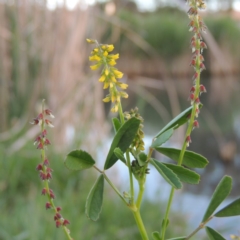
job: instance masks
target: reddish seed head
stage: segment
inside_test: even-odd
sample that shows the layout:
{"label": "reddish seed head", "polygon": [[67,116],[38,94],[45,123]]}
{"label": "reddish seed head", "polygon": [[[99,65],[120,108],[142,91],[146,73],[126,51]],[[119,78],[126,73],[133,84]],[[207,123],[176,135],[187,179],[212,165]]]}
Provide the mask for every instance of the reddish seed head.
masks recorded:
{"label": "reddish seed head", "polygon": [[195,81],[198,77],[198,73],[196,72],[193,76],[192,80]]}
{"label": "reddish seed head", "polygon": [[62,224],[60,220],[57,220],[56,223],[56,227],[59,228]]}
{"label": "reddish seed head", "polygon": [[58,207],[56,208],[57,212],[58,212],[62,210],[61,207]]}
{"label": "reddish seed head", "polygon": [[37,125],[39,124],[39,120],[40,119],[36,118],[31,121],[33,122],[30,122],[30,124]]}
{"label": "reddish seed head", "polygon": [[47,180],[47,176],[44,172],[40,172],[39,175],[42,181],[43,179],[43,181],[46,180]]}
{"label": "reddish seed head", "polygon": [[40,136],[36,137],[36,138],[34,142],[34,146],[36,143],[40,143],[41,139],[41,136]]}
{"label": "reddish seed head", "polygon": [[200,70],[202,71],[206,69],[204,64],[202,63],[200,63]]}
{"label": "reddish seed head", "polygon": [[201,41],[200,46],[202,49],[207,49],[207,46],[205,42],[203,41]]}
{"label": "reddish seed head", "polygon": [[195,101],[196,104],[199,104],[200,103],[200,99],[198,98],[196,98]]}
{"label": "reddish seed head", "polygon": [[46,119],[45,118],[45,123],[50,127],[54,127],[54,126],[50,120]]}
{"label": "reddish seed head", "polygon": [[192,92],[189,97],[189,98],[192,102],[194,99],[194,94]]}
{"label": "reddish seed head", "polygon": [[42,133],[42,137],[45,137],[47,134],[47,130],[45,128]]}
{"label": "reddish seed head", "polygon": [[60,213],[56,213],[54,217],[55,219],[56,217],[56,221],[58,219],[62,219],[60,218],[62,217]]}
{"label": "reddish seed head", "polygon": [[200,112],[199,108],[196,108],[195,117],[197,118]]}
{"label": "reddish seed head", "polygon": [[52,178],[52,174],[48,172],[46,175],[46,179],[48,180]]}
{"label": "reddish seed head", "polygon": [[195,91],[195,87],[193,85],[190,90],[190,93],[194,93]]}
{"label": "reddish seed head", "polygon": [[206,93],[207,91],[204,85],[200,85],[200,93]]}
{"label": "reddish seed head", "polygon": [[43,149],[44,147],[42,143],[40,142],[37,147],[37,149]]}
{"label": "reddish seed head", "polygon": [[37,118],[38,119],[40,120],[43,119],[43,115],[44,114],[40,113]]}
{"label": "reddish seed head", "polygon": [[52,169],[48,167],[46,170],[47,173],[49,173],[53,172],[53,169]]}
{"label": "reddish seed head", "polygon": [[51,110],[47,109],[45,110],[45,114],[50,116],[50,117],[54,118],[54,115],[53,115]]}
{"label": "reddish seed head", "polygon": [[43,170],[43,166],[40,164],[38,164],[36,168],[37,171]]}
{"label": "reddish seed head", "polygon": [[66,219],[64,219],[63,224],[65,226],[71,223]]}
{"label": "reddish seed head", "polygon": [[194,59],[192,59],[190,63],[190,67],[191,66],[195,67],[196,65],[196,60]]}
{"label": "reddish seed head", "polygon": [[49,194],[49,195],[51,199],[54,199],[55,197],[56,196],[52,193]]}
{"label": "reddish seed head", "polygon": [[45,159],[43,165],[47,166],[48,164],[49,166],[49,160],[47,159]]}
{"label": "reddish seed head", "polygon": [[49,140],[50,139],[45,139],[44,145],[45,144],[46,145],[50,145],[51,144]]}
{"label": "reddish seed head", "polygon": [[50,202],[47,202],[45,206],[47,208],[45,209],[50,209],[52,206]]}
{"label": "reddish seed head", "polygon": [[197,120],[195,120],[193,124],[193,125],[195,128],[199,128],[199,124]]}
{"label": "reddish seed head", "polygon": [[191,142],[191,138],[192,137],[188,136],[186,138],[187,148]]}
{"label": "reddish seed head", "polygon": [[45,188],[43,188],[42,191],[42,195],[45,195],[47,193],[47,189]]}

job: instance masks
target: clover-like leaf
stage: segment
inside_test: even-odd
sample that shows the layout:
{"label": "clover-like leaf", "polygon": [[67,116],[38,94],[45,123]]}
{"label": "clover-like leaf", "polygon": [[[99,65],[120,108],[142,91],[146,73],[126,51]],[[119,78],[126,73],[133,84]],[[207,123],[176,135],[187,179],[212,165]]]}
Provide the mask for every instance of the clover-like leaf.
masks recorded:
{"label": "clover-like leaf", "polygon": [[179,179],[175,173],[163,164],[158,161],[155,159],[150,159],[150,162],[156,169],[167,182],[173,187],[177,189],[179,189],[183,186],[182,185]]}
{"label": "clover-like leaf", "polygon": [[162,240],[162,239],[159,232],[155,231],[156,232],[152,232],[152,234],[153,240]]}
{"label": "clover-like leaf", "polygon": [[121,126],[121,124],[118,118],[113,118],[112,121],[115,133],[117,133],[117,132]]}
{"label": "clover-like leaf", "polygon": [[[204,157],[201,155],[191,151],[185,151],[182,164],[190,168],[205,168],[208,163],[208,160]],[[179,149],[170,148],[162,147],[158,147],[154,149],[161,153],[173,160],[177,162],[179,158],[181,150]]]}
{"label": "clover-like leaf", "polygon": [[126,160],[123,153],[120,148],[115,148],[114,151],[114,153],[118,159],[119,159],[124,163],[126,164]]}
{"label": "clover-like leaf", "polygon": [[93,159],[90,154],[85,151],[81,150],[73,150],[75,151],[71,151],[67,156],[65,160],[65,165],[68,169],[73,170],[82,170],[90,168],[95,164],[95,161]]}
{"label": "clover-like leaf", "polygon": [[118,130],[113,140],[104,165],[104,170],[108,169],[114,165],[118,159],[118,158],[114,153],[115,148],[120,148],[124,154],[131,144],[139,128],[140,122],[140,120],[136,118],[131,118],[122,125]]}
{"label": "clover-like leaf", "polygon": [[205,229],[208,236],[210,240],[226,240],[222,235],[215,230],[207,226],[206,225]]}
{"label": "clover-like leaf", "polygon": [[207,209],[202,220],[202,222],[206,221],[214,212],[217,208],[225,199],[230,193],[230,192],[232,188],[232,178],[228,176],[224,176],[221,181],[220,181],[213,194]]}
{"label": "clover-like leaf", "polygon": [[103,196],[104,186],[104,176],[101,174],[98,178],[96,182],[94,184],[88,195],[85,208],[85,212],[88,217],[92,220],[94,221],[98,220],[100,214],[102,209]]}
{"label": "clover-like leaf", "polygon": [[239,216],[240,214],[240,198],[237,199],[219,211],[213,216],[217,217],[224,217]]}
{"label": "clover-like leaf", "polygon": [[200,180],[200,175],[197,173],[191,170],[185,168],[181,166],[178,166],[174,164],[170,164],[164,163],[164,165],[171,169],[178,177],[179,178],[181,182],[185,182],[191,184],[198,184]]}
{"label": "clover-like leaf", "polygon": [[158,147],[160,146],[168,140],[172,135],[174,131],[174,130],[175,129],[171,128],[167,130],[158,136],[154,141],[151,146],[153,148]]}
{"label": "clover-like leaf", "polygon": [[188,121],[189,118],[188,118],[192,111],[193,106],[192,108],[192,106],[188,108],[182,112],[169,122],[155,137],[157,138],[159,136],[164,132],[171,128],[174,128],[175,129],[179,127]]}

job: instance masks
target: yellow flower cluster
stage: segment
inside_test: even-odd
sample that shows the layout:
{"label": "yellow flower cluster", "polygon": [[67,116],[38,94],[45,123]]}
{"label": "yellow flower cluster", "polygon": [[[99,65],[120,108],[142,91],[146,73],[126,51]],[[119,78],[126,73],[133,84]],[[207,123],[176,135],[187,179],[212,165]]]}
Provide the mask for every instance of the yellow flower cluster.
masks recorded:
{"label": "yellow flower cluster", "polygon": [[119,109],[119,105],[121,101],[121,98],[128,98],[128,94],[127,93],[123,91],[119,91],[118,88],[123,89],[127,89],[128,85],[117,80],[123,77],[123,73],[117,70],[118,69],[114,67],[112,67],[116,65],[116,61],[119,57],[119,54],[111,54],[109,53],[113,51],[114,47],[113,45],[106,45],[98,44],[96,40],[87,39],[87,42],[92,43],[96,43],[97,47],[93,49],[89,58],[90,61],[94,61],[97,62],[97,63],[89,67],[93,70],[95,70],[101,67],[102,67],[101,78],[100,76],[99,81],[104,83],[103,89],[105,89],[109,88],[109,94],[102,100],[105,102],[112,102],[113,106],[111,110],[113,112],[117,112]]}

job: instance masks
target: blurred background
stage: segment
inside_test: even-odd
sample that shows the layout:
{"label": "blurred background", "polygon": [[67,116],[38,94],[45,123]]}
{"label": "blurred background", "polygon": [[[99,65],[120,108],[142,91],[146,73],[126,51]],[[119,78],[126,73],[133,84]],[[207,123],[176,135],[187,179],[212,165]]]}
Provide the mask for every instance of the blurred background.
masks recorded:
{"label": "blurred background", "polygon": [[[110,106],[102,104],[102,99],[105,94],[97,80],[99,73],[90,71],[88,57],[93,47],[86,43],[86,38],[97,39],[100,43],[115,44],[114,53],[121,53],[117,68],[124,73],[123,81],[129,84],[129,100],[123,100],[123,110],[129,110],[137,105],[145,120],[144,127],[147,142],[170,120],[190,105],[188,98],[192,80],[193,70],[189,65],[191,58],[190,40],[191,34],[188,30],[187,6],[184,0],[134,0],[97,1],[91,0],[0,0],[0,189],[0,240],[20,240],[65,239],[62,230],[55,228],[52,213],[44,209],[46,198],[41,196],[42,184],[35,169],[40,160],[40,154],[32,144],[40,129],[36,126],[32,127],[29,123],[41,110],[41,102],[43,98],[56,117],[54,121],[54,129],[49,130],[51,145],[47,152],[53,170],[53,178],[50,184],[56,195],[56,204],[63,208],[63,216],[70,220],[73,239],[120,240],[141,239],[130,211],[124,208],[111,189],[106,186],[103,210],[100,221],[93,223],[84,216],[84,205],[88,192],[96,178],[96,173],[92,170],[85,172],[71,172],[64,167],[63,162],[68,150],[80,148],[91,153],[101,167],[108,150],[112,134]],[[207,157],[211,164],[202,172],[202,176],[200,186],[185,185],[183,190],[177,192],[170,221],[174,227],[168,233],[168,237],[187,234],[198,225],[208,200],[216,185],[225,173],[234,177],[234,184],[231,198],[239,197],[240,176],[240,43],[240,0],[207,0],[207,11],[200,12],[209,30],[203,37],[209,48],[204,52],[205,63],[207,70],[202,73],[202,82],[206,87],[208,92],[200,97],[204,106],[199,117],[200,129],[193,131],[191,149]],[[148,232],[160,229],[162,217],[170,189],[152,169],[147,183],[148,187],[142,211]],[[117,164],[108,174],[122,191],[128,191],[127,174],[123,174],[121,164]],[[226,222],[222,219],[213,223],[229,239],[230,233],[239,235],[239,218]],[[185,130],[184,126],[176,131],[168,146],[181,147]],[[192,239],[205,239],[201,233]],[[163,161],[161,155],[155,157]]]}

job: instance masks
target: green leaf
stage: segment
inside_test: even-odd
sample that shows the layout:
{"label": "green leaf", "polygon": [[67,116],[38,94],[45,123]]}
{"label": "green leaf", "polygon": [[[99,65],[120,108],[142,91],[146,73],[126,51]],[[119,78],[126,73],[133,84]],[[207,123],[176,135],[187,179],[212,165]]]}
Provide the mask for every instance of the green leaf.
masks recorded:
{"label": "green leaf", "polygon": [[150,162],[157,170],[168,183],[173,187],[177,189],[179,189],[183,186],[182,185],[179,179],[175,173],[164,165],[155,159],[150,159]]}
{"label": "green leaf", "polygon": [[185,240],[187,238],[185,237],[175,237],[177,238],[166,239],[169,240]]}
{"label": "green leaf", "polygon": [[[184,165],[190,168],[205,168],[208,163],[208,160],[204,157],[199,154],[196,153],[191,151],[185,151],[185,153],[183,159],[183,165]],[[177,162],[179,158],[181,150],[180,149],[168,148],[162,147],[158,147],[160,148],[155,148],[157,151],[163,154],[173,160]]]}
{"label": "green leaf", "polygon": [[147,156],[144,152],[140,152],[137,158],[139,165],[139,166],[143,166],[146,165],[147,161],[146,163],[147,159]]}
{"label": "green leaf", "polygon": [[228,176],[224,176],[221,181],[220,181],[213,194],[208,207],[206,211],[202,220],[202,222],[205,222],[213,213],[217,208],[224,200],[229,194],[232,188],[232,178]]}
{"label": "green leaf", "polygon": [[113,118],[112,121],[115,133],[115,135],[121,126],[121,124],[118,118]]}
{"label": "green leaf", "polygon": [[210,240],[226,240],[222,235],[213,229],[207,226],[206,225],[205,229],[208,236]]}
{"label": "green leaf", "polygon": [[164,132],[171,128],[174,128],[175,129],[179,127],[188,121],[188,117],[191,113],[193,107],[192,106],[188,108],[182,112],[168,123],[155,137],[158,137],[159,136]]}
{"label": "green leaf", "polygon": [[85,212],[87,216],[88,217],[92,220],[94,221],[98,220],[100,214],[102,209],[103,196],[104,184],[104,177],[102,173],[98,178],[96,182],[94,184],[88,195],[85,207]]}
{"label": "green leaf", "polygon": [[164,165],[171,169],[178,177],[179,178],[181,182],[185,182],[191,184],[198,184],[200,180],[200,175],[193,171],[185,168],[181,166],[178,166],[174,164],[170,164],[164,163]]}
{"label": "green leaf", "polygon": [[65,160],[65,165],[68,169],[73,170],[82,170],[90,168],[95,164],[95,162],[89,153],[86,152],[82,150],[73,150],[75,151],[71,151],[67,156]]}
{"label": "green leaf", "polygon": [[152,234],[153,240],[162,240],[161,236],[160,238],[160,233],[156,231],[154,232],[152,232]]}
{"label": "green leaf", "polygon": [[119,159],[124,163],[126,164],[126,160],[123,153],[120,148],[115,148],[114,151],[114,153],[118,159]]}
{"label": "green leaf", "polygon": [[236,216],[240,215],[240,198],[237,199],[219,211],[213,216],[217,217],[225,217]]}
{"label": "green leaf", "polygon": [[119,147],[124,154],[129,147],[135,137],[136,134],[139,128],[140,122],[140,120],[136,118],[131,118],[122,125],[119,129],[114,138],[112,143],[104,165],[104,170],[108,169],[114,165],[118,159],[118,158],[114,153],[114,149]]}
{"label": "green leaf", "polygon": [[172,135],[174,131],[173,128],[171,128],[167,130],[157,137],[154,141],[151,146],[153,148],[158,147],[160,146],[168,140]]}

